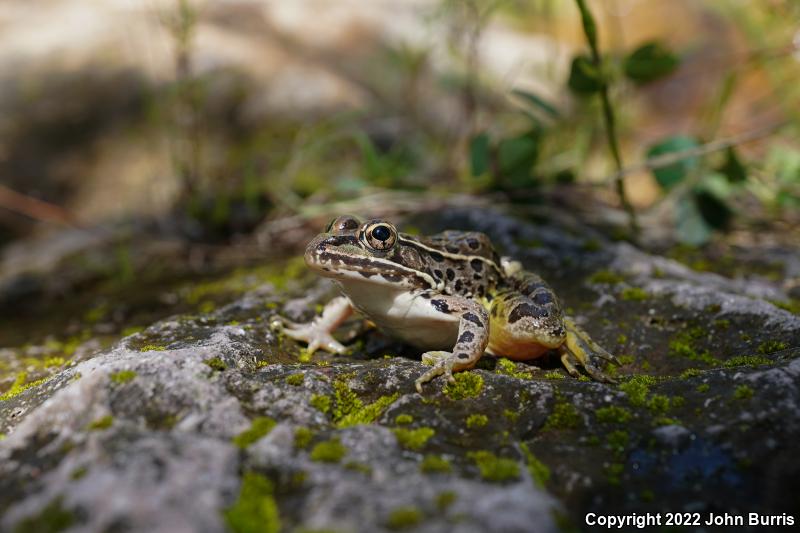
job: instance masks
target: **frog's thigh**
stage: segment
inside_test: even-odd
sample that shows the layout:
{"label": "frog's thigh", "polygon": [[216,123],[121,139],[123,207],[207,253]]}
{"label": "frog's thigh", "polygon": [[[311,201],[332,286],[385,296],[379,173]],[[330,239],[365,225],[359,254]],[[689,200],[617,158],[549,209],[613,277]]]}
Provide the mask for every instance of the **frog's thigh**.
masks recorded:
{"label": "frog's thigh", "polygon": [[549,288],[542,281],[541,292],[532,297],[515,290],[501,292],[492,301],[490,309],[491,332],[488,351],[493,354],[515,360],[527,360],[539,357],[548,351],[561,345],[564,340],[564,329],[561,322],[561,312]]}

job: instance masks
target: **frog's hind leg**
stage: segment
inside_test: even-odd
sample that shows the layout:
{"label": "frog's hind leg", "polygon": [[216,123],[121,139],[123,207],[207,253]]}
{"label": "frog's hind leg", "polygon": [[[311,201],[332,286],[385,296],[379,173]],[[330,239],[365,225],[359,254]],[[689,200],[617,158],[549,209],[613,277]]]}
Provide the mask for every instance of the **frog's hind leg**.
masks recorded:
{"label": "frog's hind leg", "polygon": [[444,375],[449,382],[455,382],[452,373],[474,367],[483,354],[489,340],[489,319],[488,314],[484,307],[476,301],[456,296],[444,295],[434,295],[421,298],[429,307],[429,311],[436,315],[443,314],[458,318],[458,329],[456,342],[451,351],[437,350],[424,353],[422,359],[424,363],[434,365],[431,369],[427,371],[415,381],[415,386],[418,392],[422,394],[422,385],[440,375]]}
{"label": "frog's hind leg", "polygon": [[565,341],[559,349],[562,363],[570,374],[576,377],[580,376],[575,364],[582,366],[591,377],[597,381],[612,383],[616,381],[604,373],[601,368],[602,362],[609,362],[619,365],[617,358],[608,352],[591,339],[587,333],[575,323],[573,319],[565,316],[563,320],[566,331]]}

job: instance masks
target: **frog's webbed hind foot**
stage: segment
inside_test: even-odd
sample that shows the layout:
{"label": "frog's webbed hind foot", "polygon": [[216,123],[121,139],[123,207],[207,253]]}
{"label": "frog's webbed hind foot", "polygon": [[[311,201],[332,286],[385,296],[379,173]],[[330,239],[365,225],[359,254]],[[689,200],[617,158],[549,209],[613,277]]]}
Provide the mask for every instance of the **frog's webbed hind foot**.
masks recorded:
{"label": "frog's webbed hind foot", "polygon": [[620,363],[616,357],[608,352],[591,339],[587,333],[582,329],[569,317],[564,317],[564,323],[566,331],[565,343],[560,347],[562,363],[570,375],[577,377],[581,375],[575,366],[581,366],[594,380],[609,383],[615,383],[614,379],[604,373],[602,369],[605,363],[613,363],[620,366]]}
{"label": "frog's webbed hind foot", "polygon": [[343,354],[348,350],[330,334],[353,312],[348,298],[339,297],[334,299],[325,306],[321,315],[310,322],[305,324],[293,323],[279,316],[276,322],[284,334],[293,339],[308,343],[307,351],[312,354],[318,349],[322,349],[331,353]]}

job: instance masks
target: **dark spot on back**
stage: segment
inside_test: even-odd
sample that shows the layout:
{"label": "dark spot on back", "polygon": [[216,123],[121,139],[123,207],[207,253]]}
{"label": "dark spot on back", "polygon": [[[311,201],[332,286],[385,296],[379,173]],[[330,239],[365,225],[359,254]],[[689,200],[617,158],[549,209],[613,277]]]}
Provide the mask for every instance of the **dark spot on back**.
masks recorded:
{"label": "dark spot on back", "polygon": [[444,313],[448,313],[450,312],[449,308],[447,304],[444,300],[440,300],[434,299],[432,300],[431,301],[431,305],[438,311]]}
{"label": "dark spot on back", "polygon": [[472,259],[470,262],[471,267],[477,272],[481,272],[483,268],[483,263],[481,260],[477,259]]}
{"label": "dark spot on back", "polygon": [[463,319],[473,323],[478,326],[480,327],[484,327],[484,325],[478,316],[471,312],[466,312],[462,317]]}
{"label": "dark spot on back", "polygon": [[455,273],[453,269],[449,268],[446,271],[447,279],[452,282],[455,277]]}
{"label": "dark spot on back", "polygon": [[445,249],[450,253],[451,253],[455,254],[460,252],[460,248],[457,246],[450,244],[449,244],[445,246]]}
{"label": "dark spot on back", "polygon": [[461,291],[463,284],[462,279],[461,281],[460,279],[456,281],[455,286],[455,290],[457,291]]}
{"label": "dark spot on back", "polygon": [[433,260],[437,262],[441,262],[444,261],[444,257],[441,253],[437,252],[429,252],[430,256]]}
{"label": "dark spot on back", "polygon": [[472,275],[474,280],[478,280],[482,279],[482,276],[479,274],[476,273]]}
{"label": "dark spot on back", "polygon": [[474,335],[471,331],[466,331],[461,334],[457,341],[459,343],[468,343],[473,341],[474,339]]}
{"label": "dark spot on back", "polygon": [[443,273],[441,270],[437,269],[435,269],[434,272],[435,277],[439,279],[442,279],[443,275]]}

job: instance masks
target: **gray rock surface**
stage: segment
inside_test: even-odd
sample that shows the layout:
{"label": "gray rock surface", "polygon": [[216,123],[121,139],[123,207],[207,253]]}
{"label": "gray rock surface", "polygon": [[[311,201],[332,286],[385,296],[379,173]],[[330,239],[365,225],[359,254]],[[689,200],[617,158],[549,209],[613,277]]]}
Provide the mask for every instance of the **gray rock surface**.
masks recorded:
{"label": "gray rock surface", "polygon": [[[586,233],[577,235],[555,225],[532,226],[499,214],[453,214],[418,219],[423,228],[473,228],[489,232],[502,249],[545,275],[572,313],[600,343],[624,358],[617,386],[566,377],[555,359],[509,366],[487,357],[474,371],[460,374],[458,388],[445,390],[438,380],[417,395],[412,382],[424,369],[417,355],[371,331],[351,344],[353,352],[342,358],[318,354],[306,360],[295,343],[269,329],[273,312],[310,315],[314,305],[303,297],[325,293],[309,276],[299,286],[282,291],[267,283],[212,311],[170,317],[57,371],[47,380],[0,401],[0,529],[37,532],[50,523],[71,531],[223,531],[244,516],[280,521],[283,530],[381,531],[411,528],[417,531],[551,531],[583,524],[583,514],[675,511],[780,513],[800,509],[800,467],[795,459],[800,430],[800,318],[767,302],[782,297],[778,286],[754,289],[745,282],[690,270],[677,263]],[[260,480],[259,511],[243,510],[249,479]],[[587,238],[600,240],[600,247],[586,247]]]}

